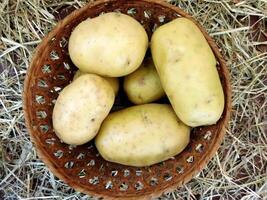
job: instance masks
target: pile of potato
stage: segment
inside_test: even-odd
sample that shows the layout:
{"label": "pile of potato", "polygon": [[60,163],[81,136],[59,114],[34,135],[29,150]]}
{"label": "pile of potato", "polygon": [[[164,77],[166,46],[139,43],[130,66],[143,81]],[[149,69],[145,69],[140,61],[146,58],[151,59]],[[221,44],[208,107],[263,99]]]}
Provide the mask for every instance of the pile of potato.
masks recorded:
{"label": "pile of potato", "polygon": [[[60,139],[67,144],[82,145],[94,139],[96,147],[103,158],[109,161],[132,166],[148,166],[165,160],[178,154],[188,145],[190,138],[190,127],[204,126],[214,124],[219,120],[224,108],[224,96],[216,66],[216,59],[209,45],[199,29],[193,22],[185,18],[178,18],[158,28],[153,34],[150,42],[151,58],[145,58],[149,43],[148,37],[145,30],[140,23],[131,17],[120,13],[110,12],[94,18],[88,19],[80,23],[73,31],[69,40],[69,53],[72,61],[79,68],[72,82],[60,93],[55,105],[52,118],[55,132]],[[118,77],[124,77],[123,88],[131,102],[137,105],[111,113],[110,112],[119,89]],[[151,103],[167,95],[171,105],[167,104]]]}

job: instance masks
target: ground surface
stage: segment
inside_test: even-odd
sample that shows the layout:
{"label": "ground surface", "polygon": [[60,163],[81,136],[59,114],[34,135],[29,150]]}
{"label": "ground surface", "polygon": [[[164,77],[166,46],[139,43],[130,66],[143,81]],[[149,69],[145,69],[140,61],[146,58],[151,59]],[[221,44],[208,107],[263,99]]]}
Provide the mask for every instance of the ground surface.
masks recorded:
{"label": "ground surface", "polygon": [[[224,141],[216,155],[199,175],[183,187],[169,194],[164,195],[161,199],[267,199],[267,101],[267,33],[266,29],[267,13],[267,0],[258,0],[179,0],[170,2],[182,8],[195,17],[207,30],[216,41],[227,61],[231,75],[233,94],[233,107],[232,118]],[[35,48],[45,34],[55,26],[59,16],[57,11],[72,5],[78,8],[84,5],[87,1],[71,0],[1,0],[0,5],[0,199],[90,199],[90,197],[74,191],[48,171],[45,165],[38,158],[30,140],[26,129],[25,129],[21,98],[24,78]]]}

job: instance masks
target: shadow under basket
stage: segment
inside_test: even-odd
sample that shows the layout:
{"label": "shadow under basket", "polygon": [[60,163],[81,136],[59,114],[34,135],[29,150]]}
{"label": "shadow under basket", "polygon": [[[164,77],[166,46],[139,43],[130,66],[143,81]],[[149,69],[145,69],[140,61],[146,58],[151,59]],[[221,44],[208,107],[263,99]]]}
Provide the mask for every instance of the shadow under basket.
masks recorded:
{"label": "shadow under basket", "polygon": [[[88,4],[82,8],[73,12],[65,18],[46,36],[38,47],[27,73],[24,89],[24,108],[26,124],[31,137],[39,156],[51,171],[59,178],[78,191],[101,198],[110,199],[148,199],[160,196],[162,193],[171,191],[192,179],[195,175],[199,173],[218,149],[223,139],[230,115],[231,105],[231,91],[228,71],[224,60],[215,43],[202,28],[192,17],[176,7],[164,2],[155,0],[102,0]],[[74,147],[63,143],[58,139],[53,130],[52,123],[52,110],[59,93],[65,86],[71,82],[74,73],[77,69],[72,63],[68,54],[68,40],[72,30],[76,26],[81,22],[89,17],[95,17],[106,12],[112,11],[120,12],[130,15],[140,22],[145,28],[150,38],[154,30],[159,26],[169,21],[179,17],[186,17],[196,23],[203,33],[214,53],[217,60],[217,67],[224,90],[225,100],[225,106],[223,114],[217,124],[210,126],[196,128],[192,130],[190,143],[184,151],[178,155],[164,162],[147,167],[139,168],[126,166],[106,161],[101,157],[92,142],[82,146]],[[121,92],[118,97],[115,106],[121,108],[129,106],[129,102],[125,99],[125,95]]]}

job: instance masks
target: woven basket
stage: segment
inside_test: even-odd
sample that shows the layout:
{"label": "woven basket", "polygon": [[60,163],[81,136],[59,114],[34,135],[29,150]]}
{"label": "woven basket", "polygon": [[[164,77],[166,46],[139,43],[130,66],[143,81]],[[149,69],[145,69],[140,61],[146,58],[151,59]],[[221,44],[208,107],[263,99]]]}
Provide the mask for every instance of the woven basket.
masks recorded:
{"label": "woven basket", "polygon": [[[147,199],[159,196],[165,192],[171,191],[192,179],[205,166],[209,160],[215,153],[222,141],[229,118],[231,107],[231,94],[229,76],[225,62],[222,57],[217,46],[214,42],[203,29],[192,17],[176,7],[164,2],[155,0],[101,0],[90,4],[72,13],[63,20],[45,37],[35,53],[26,77],[24,91],[24,108],[26,124],[39,156],[51,171],[59,178],[77,190],[90,195],[111,199]],[[217,67],[223,87],[225,96],[225,108],[222,116],[216,125],[192,129],[190,145],[180,154],[173,158],[161,163],[149,167],[139,168],[126,166],[105,161],[99,154],[92,142],[82,146],[74,147],[61,143],[54,133],[52,126],[52,111],[59,92],[72,80],[73,74],[77,69],[73,64],[70,59],[67,46],[69,36],[74,27],[82,21],[89,17],[95,17],[104,12],[110,12],[113,11],[121,12],[130,15],[139,21],[145,28],[150,37],[155,28],[171,20],[181,16],[188,18],[196,23],[203,33],[211,47],[217,59],[218,63]],[[122,91],[116,101],[115,106],[122,108],[130,105]]]}

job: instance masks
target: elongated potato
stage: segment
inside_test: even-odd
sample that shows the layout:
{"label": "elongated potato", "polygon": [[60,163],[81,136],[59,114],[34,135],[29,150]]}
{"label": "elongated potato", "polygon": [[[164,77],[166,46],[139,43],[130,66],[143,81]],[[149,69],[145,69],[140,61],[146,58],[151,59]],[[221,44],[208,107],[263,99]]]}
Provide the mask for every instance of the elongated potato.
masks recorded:
{"label": "elongated potato", "polygon": [[111,77],[120,77],[129,74],[138,68],[141,64],[146,52],[148,45],[148,37],[145,30],[140,23],[130,16],[120,13],[110,12],[94,18],[83,21],[75,28],[71,34],[69,41],[69,53],[72,61],[81,71]]}
{"label": "elongated potato", "polygon": [[214,124],[219,120],[224,108],[224,96],[218,73],[216,67],[216,60],[212,51],[204,36],[195,24],[191,21],[185,18],[178,18],[158,28],[152,36],[151,47],[153,59],[164,89],[177,115],[184,123],[193,127]]}
{"label": "elongated potato", "polygon": [[[103,78],[107,81],[108,81],[111,86],[113,89],[115,93],[115,95],[117,95],[119,90],[119,82],[118,78],[112,77],[101,77]],[[73,82],[75,80],[82,75],[87,74],[89,73],[85,73],[79,70],[75,73],[75,74],[73,78]]]}
{"label": "elongated potato", "polygon": [[112,88],[108,82],[104,79],[96,75],[91,74],[87,74],[80,77],[69,85],[65,87],[59,95],[54,108],[52,117],[53,123],[53,127],[58,137],[66,143],[76,145],[81,145],[89,141],[94,138],[98,131],[102,122],[108,114],[114,102],[115,95]]}
{"label": "elongated potato", "polygon": [[145,104],[143,105],[131,107],[125,109],[111,114],[105,119],[95,140],[96,147],[104,159],[109,161],[132,166],[147,166],[166,160],[182,151],[186,147],[189,142],[190,132],[190,128],[182,123],[177,117],[170,105],[156,104]]}
{"label": "elongated potato", "polygon": [[143,64],[136,71],[129,75],[124,78],[124,82],[123,86],[126,93],[130,101],[136,104],[143,104],[152,102],[159,99],[164,96],[165,93],[161,85],[161,83],[153,62],[152,58],[147,58],[149,59],[144,60]]}

